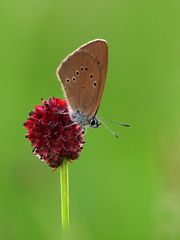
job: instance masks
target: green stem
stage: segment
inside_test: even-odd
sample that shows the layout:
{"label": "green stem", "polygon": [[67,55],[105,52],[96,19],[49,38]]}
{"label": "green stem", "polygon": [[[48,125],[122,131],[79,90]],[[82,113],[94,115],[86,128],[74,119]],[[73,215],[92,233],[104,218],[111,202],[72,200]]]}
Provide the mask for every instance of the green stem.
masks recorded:
{"label": "green stem", "polygon": [[60,166],[60,178],[61,196],[61,209],[62,225],[62,229],[63,233],[68,232],[69,228],[69,186],[68,169],[68,162],[65,158]]}

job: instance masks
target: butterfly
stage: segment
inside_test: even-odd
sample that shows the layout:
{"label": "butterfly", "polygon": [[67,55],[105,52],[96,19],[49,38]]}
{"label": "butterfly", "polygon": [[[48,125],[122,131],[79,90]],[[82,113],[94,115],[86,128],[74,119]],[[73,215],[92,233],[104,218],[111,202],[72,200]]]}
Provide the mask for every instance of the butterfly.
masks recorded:
{"label": "butterfly", "polygon": [[99,127],[100,123],[96,116],[101,100],[104,88],[105,83],[108,64],[108,46],[106,41],[102,39],[95,39],[81,46],[76,50],[72,53],[67,56],[62,62],[57,69],[57,75],[60,82],[62,86],[68,104],[69,112],[70,117],[73,122],[77,123],[84,128],[85,127],[91,127],[95,128]]}

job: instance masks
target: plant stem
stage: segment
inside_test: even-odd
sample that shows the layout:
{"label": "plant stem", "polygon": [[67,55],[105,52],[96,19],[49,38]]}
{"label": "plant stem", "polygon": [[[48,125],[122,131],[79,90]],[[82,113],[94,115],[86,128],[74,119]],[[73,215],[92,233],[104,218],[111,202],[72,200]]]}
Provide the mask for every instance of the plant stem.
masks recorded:
{"label": "plant stem", "polygon": [[68,168],[68,162],[65,158],[60,166],[60,176],[61,198],[61,211],[62,225],[62,229],[63,233],[67,233],[69,229],[69,185]]}

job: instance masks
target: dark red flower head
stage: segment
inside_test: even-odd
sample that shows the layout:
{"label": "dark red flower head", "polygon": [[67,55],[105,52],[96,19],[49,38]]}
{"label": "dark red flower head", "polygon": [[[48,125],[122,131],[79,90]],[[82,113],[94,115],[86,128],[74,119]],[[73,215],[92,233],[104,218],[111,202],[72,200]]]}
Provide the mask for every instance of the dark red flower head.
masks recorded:
{"label": "dark red flower head", "polygon": [[24,125],[28,132],[26,136],[29,140],[34,148],[33,151],[35,155],[39,157],[43,161],[53,168],[57,168],[61,163],[64,157],[65,158],[71,161],[72,160],[77,159],[82,148],[84,141],[84,134],[81,128],[78,124],[73,124],[69,116],[68,111],[67,105],[66,101],[58,98],[50,98],[46,101],[42,99],[42,105],[36,106],[34,110],[29,114],[29,118],[25,121]]}

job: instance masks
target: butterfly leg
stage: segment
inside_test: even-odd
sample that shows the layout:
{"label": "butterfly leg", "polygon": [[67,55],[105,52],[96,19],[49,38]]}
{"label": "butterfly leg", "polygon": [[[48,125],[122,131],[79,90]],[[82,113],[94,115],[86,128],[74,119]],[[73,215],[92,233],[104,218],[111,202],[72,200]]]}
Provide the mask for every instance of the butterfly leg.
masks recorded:
{"label": "butterfly leg", "polygon": [[78,124],[74,122],[64,127],[65,128],[71,127],[72,126],[76,124]]}
{"label": "butterfly leg", "polygon": [[79,132],[75,137],[75,138],[79,136],[81,134],[86,134],[84,133],[88,130],[83,126],[81,126],[81,128]]}

